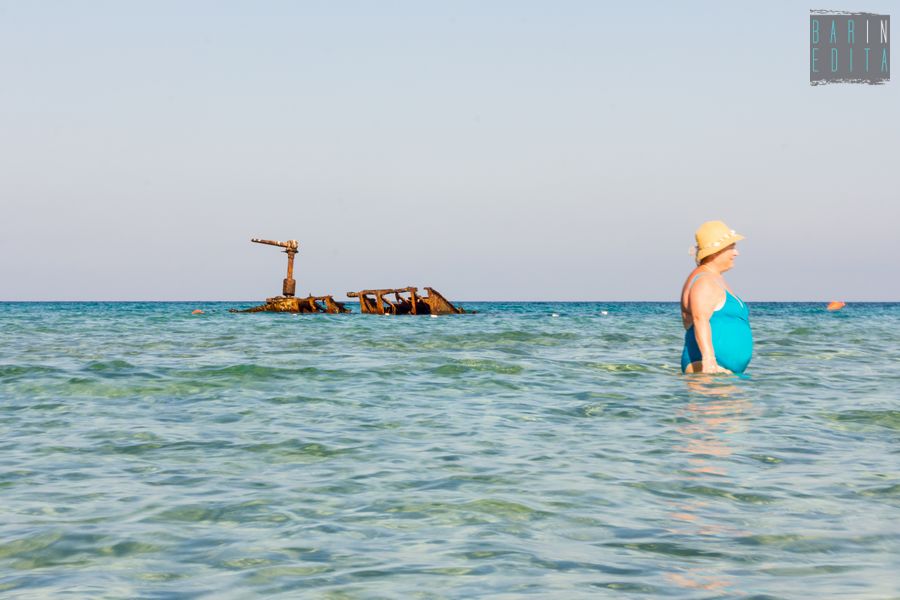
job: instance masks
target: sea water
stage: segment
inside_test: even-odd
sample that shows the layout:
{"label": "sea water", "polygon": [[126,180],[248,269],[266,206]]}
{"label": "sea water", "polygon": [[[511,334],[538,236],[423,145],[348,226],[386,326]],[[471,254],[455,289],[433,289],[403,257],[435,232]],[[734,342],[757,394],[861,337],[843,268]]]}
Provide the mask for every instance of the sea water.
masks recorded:
{"label": "sea water", "polygon": [[746,376],[685,377],[679,368],[683,332],[676,303],[462,303],[479,314],[441,317],[342,315],[228,314],[228,303],[0,303],[0,596],[7,598],[719,598],[889,598],[900,593],[900,304],[852,304],[832,314],[821,304],[750,304],[756,351]]}

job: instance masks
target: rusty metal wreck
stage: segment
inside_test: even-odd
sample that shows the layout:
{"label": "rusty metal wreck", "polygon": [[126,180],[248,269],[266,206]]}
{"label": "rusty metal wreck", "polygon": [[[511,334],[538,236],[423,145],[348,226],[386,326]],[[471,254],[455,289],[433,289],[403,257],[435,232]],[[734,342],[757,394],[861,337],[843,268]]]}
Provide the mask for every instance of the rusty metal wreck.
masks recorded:
{"label": "rusty metal wreck", "polygon": [[[463,314],[470,311],[455,306],[442,295],[431,287],[425,287],[426,295],[419,295],[418,288],[409,286],[402,288],[368,289],[346,293],[347,297],[359,299],[360,311],[364,314],[395,315],[438,315]],[[305,298],[295,298],[296,283],[293,277],[294,259],[300,246],[297,240],[289,240],[285,242],[255,238],[251,238],[252,242],[284,248],[288,259],[286,276],[283,281],[281,296],[267,298],[264,304],[243,310],[231,309],[230,312],[251,313],[262,312],[313,313],[341,314],[351,312],[344,303],[334,300],[333,295],[314,296],[310,295]]]}

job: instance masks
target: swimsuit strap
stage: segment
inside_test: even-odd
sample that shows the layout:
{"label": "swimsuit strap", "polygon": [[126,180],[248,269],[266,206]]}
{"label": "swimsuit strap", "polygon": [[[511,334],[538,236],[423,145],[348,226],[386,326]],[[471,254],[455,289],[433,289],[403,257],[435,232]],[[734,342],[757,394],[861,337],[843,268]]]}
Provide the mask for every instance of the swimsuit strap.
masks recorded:
{"label": "swimsuit strap", "polygon": [[[689,293],[697,279],[700,277],[707,275],[711,275],[711,273],[706,272],[702,272],[694,276],[694,277],[691,281],[688,288],[688,293]],[[727,294],[727,289],[720,282],[720,286]]]}

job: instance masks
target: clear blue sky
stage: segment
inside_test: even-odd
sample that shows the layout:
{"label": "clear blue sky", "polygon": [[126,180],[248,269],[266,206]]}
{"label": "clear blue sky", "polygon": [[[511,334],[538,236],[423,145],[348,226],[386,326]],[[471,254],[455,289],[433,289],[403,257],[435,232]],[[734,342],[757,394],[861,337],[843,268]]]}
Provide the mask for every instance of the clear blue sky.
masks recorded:
{"label": "clear blue sky", "polygon": [[787,0],[741,5],[723,2],[444,2],[0,1],[0,300],[93,299],[259,299],[279,293],[285,258],[274,249],[249,243],[249,237],[299,239],[298,294],[338,293],[370,287],[430,285],[455,299],[674,300],[692,263],[687,253],[694,229],[706,219],[723,219],[747,237],[729,281],[748,300],[900,300],[899,82],[883,86],[839,85],[811,87],[808,82],[808,23],[810,7],[891,13],[893,3],[811,5]]}

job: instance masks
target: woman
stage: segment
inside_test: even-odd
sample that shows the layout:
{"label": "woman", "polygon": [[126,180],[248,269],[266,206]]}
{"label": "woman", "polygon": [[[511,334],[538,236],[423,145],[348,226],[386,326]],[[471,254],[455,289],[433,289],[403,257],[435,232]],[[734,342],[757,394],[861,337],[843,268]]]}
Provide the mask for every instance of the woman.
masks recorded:
{"label": "woman", "polygon": [[711,221],[703,224],[696,232],[696,267],[687,278],[682,290],[681,305],[683,323],[686,330],[682,360],[682,371],[686,373],[742,373],[750,362],[753,344],[747,307],[731,290],[721,275],[733,267],[735,257],[739,255],[735,243],[745,238],[720,221]]}

